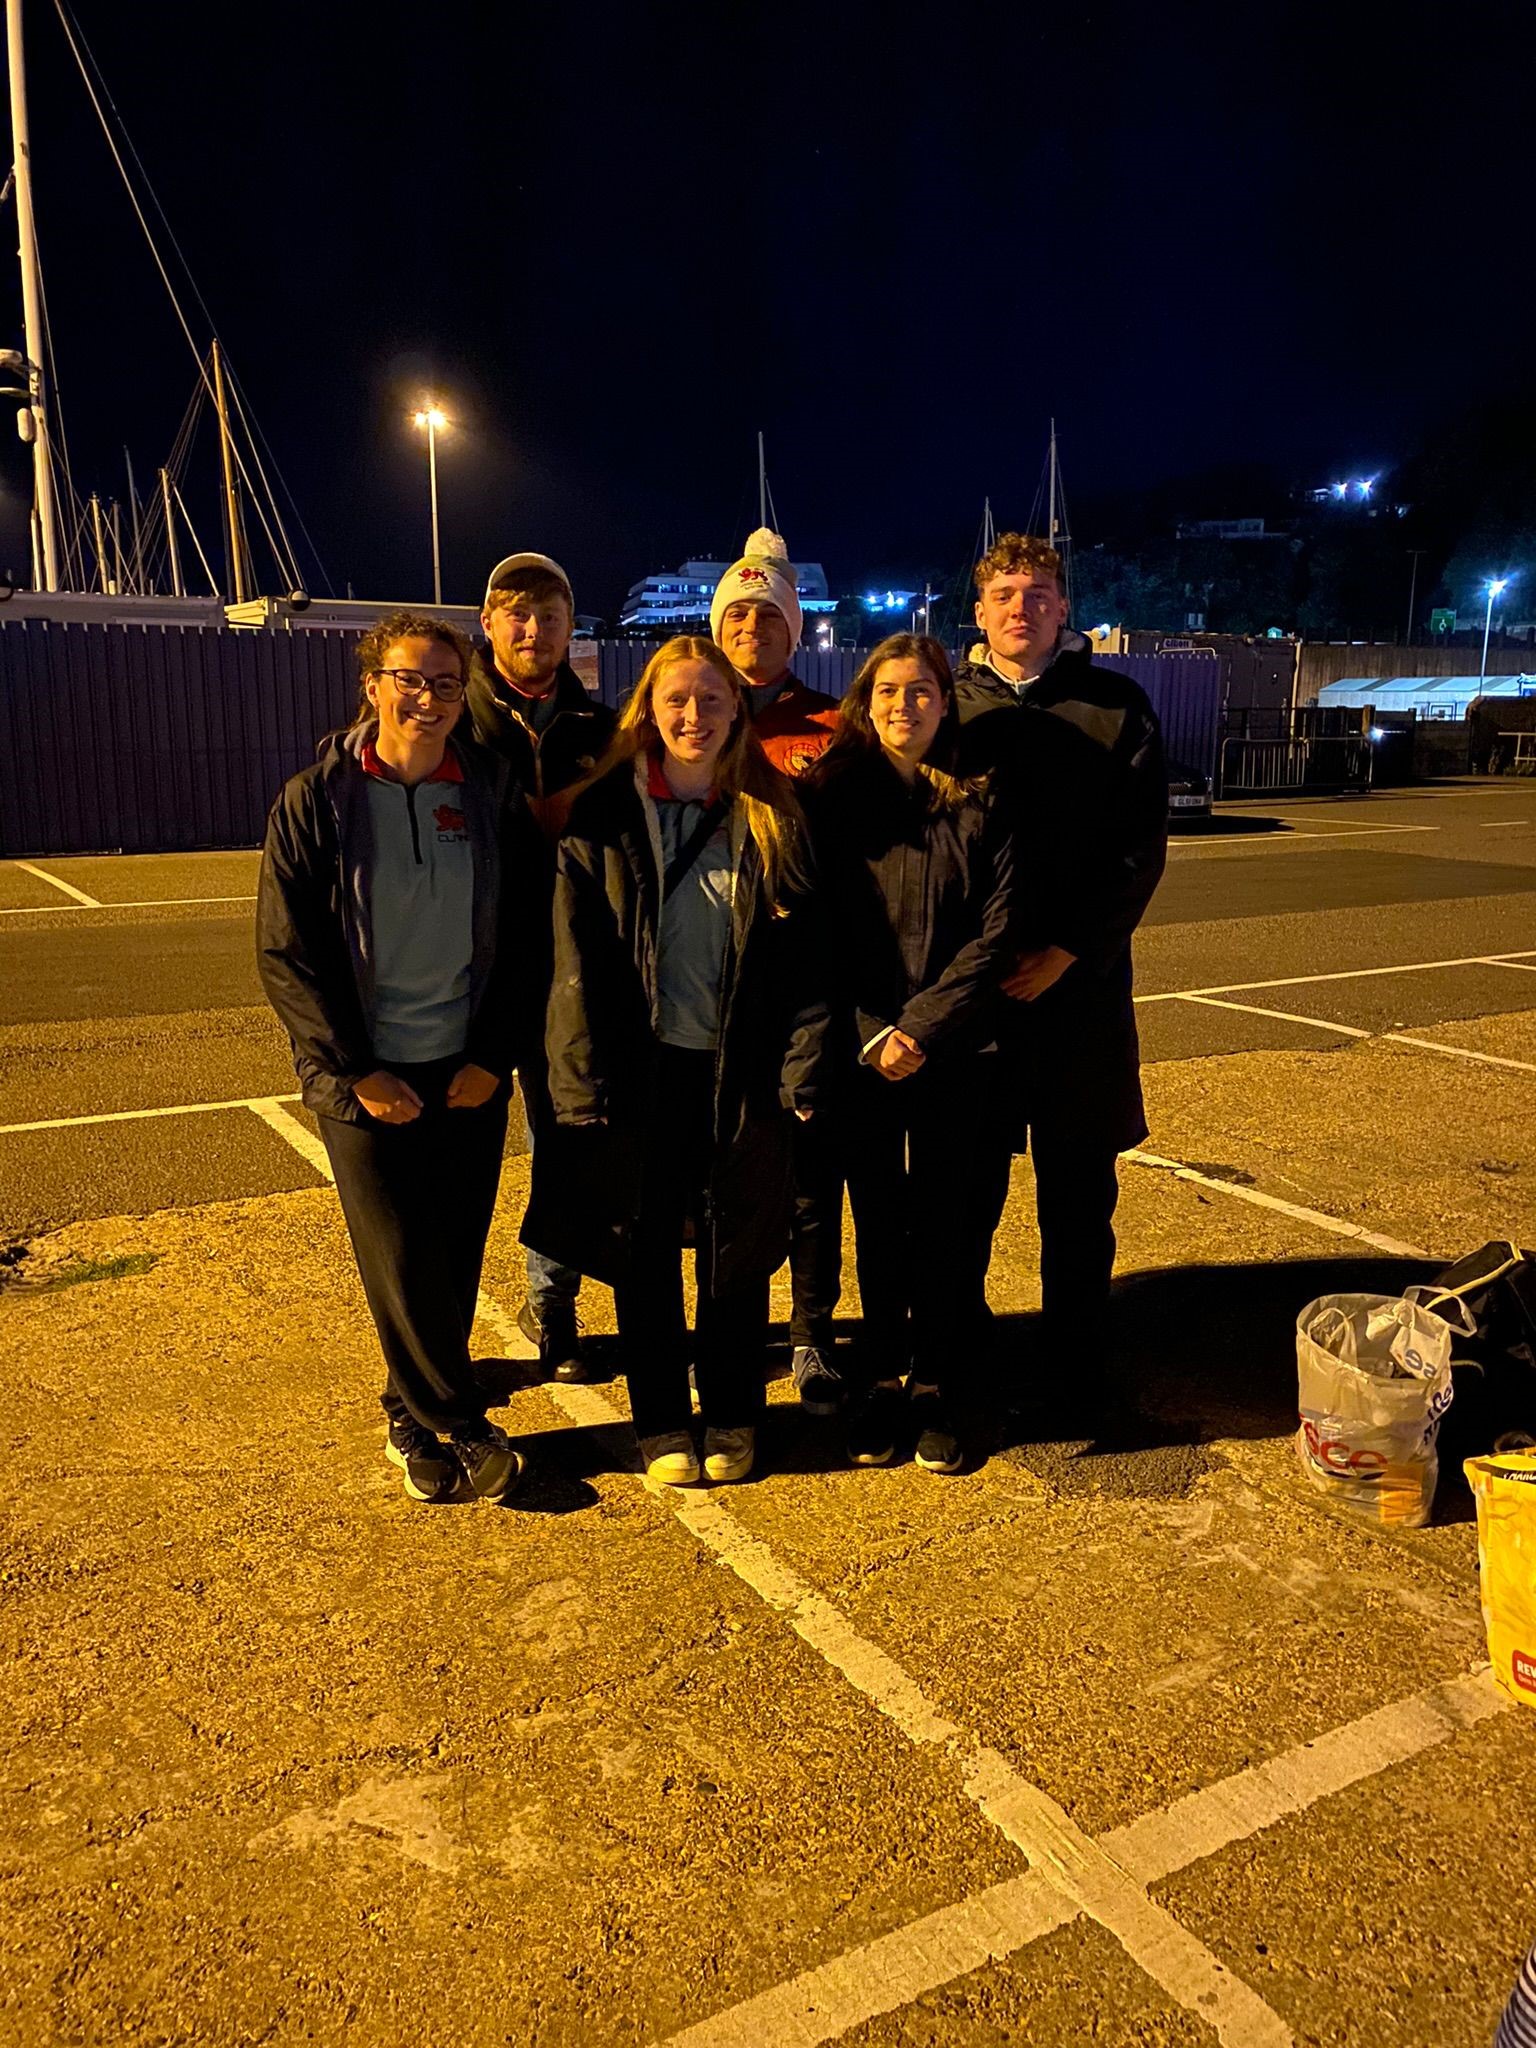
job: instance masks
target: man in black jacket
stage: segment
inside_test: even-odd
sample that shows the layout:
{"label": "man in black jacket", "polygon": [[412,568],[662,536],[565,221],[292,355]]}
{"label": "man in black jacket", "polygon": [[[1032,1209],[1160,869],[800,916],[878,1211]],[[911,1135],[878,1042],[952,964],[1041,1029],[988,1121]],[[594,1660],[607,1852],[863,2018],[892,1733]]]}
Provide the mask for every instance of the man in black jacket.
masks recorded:
{"label": "man in black jacket", "polygon": [[[549,556],[526,551],[503,558],[489,574],[481,618],[484,634],[467,695],[475,739],[503,757],[552,848],[565,824],[572,787],[589,773],[604,752],[617,720],[613,711],[590,695],[566,659],[574,625],[573,593],[565,572]],[[516,1317],[520,1330],[538,1347],[542,1366],[559,1380],[579,1380],[585,1371],[575,1310],[581,1275],[531,1250],[527,1258],[528,1294]],[[542,1116],[542,1074],[520,1074],[530,1141]]]}
{"label": "man in black jacket", "polygon": [[1041,845],[1041,806],[1050,803],[1057,864],[1046,881],[1044,925],[1033,931],[1004,987],[1014,1001],[1010,1033],[1017,1106],[1033,1157],[1041,1247],[1043,1365],[1059,1383],[1104,1390],[1119,1153],[1146,1137],[1132,987],[1131,938],[1165,869],[1167,807],[1166,771],[1158,721],[1144,692],[1130,679],[1092,664],[1087,642],[1069,628],[1060,556],[1042,540],[1005,533],[976,567],[976,622],[986,638],[956,670],[963,772],[994,771],[999,798],[1019,810],[1020,841]]}

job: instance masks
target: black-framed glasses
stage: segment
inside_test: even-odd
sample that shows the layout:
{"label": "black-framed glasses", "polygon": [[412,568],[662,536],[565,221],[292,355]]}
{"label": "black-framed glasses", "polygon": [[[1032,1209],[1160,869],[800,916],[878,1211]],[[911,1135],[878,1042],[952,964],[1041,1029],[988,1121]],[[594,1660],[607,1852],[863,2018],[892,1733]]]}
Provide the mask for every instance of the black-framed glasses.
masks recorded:
{"label": "black-framed glasses", "polygon": [[389,677],[399,691],[418,697],[429,695],[443,703],[456,703],[464,696],[465,685],[462,678],[445,676],[429,677],[419,671],[411,669],[381,669],[373,673]]}

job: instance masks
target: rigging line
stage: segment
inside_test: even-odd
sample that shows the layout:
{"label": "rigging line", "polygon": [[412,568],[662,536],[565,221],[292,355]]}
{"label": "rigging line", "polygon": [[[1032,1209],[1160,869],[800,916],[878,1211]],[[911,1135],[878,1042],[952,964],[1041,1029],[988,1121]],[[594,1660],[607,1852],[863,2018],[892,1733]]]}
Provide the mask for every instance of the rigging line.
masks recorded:
{"label": "rigging line", "polygon": [[[129,197],[131,205],[149,246],[152,257],[171,302],[179,325],[198,365],[199,372],[212,397],[211,382],[201,351],[195,340],[144,211],[101,103],[101,99],[82,55],[82,38],[78,38],[71,16],[63,0],[55,0],[55,8],[81,75],[114,161]],[[239,448],[232,438],[231,447],[234,460],[248,491],[254,500],[257,495]],[[195,283],[188,272],[194,296],[210,327],[213,323]],[[117,116],[126,141],[128,131]],[[155,207],[163,213],[156,198]],[[273,553],[277,556],[277,549],[273,543]],[[185,257],[180,258],[185,269]],[[265,529],[266,524],[264,514],[262,520]],[[277,565],[282,568],[281,557]],[[174,246],[175,239],[173,234],[171,239]],[[272,538],[268,529],[269,543]]]}
{"label": "rigging line", "polygon": [[289,589],[303,588],[303,580],[292,545],[283,523],[280,508],[265,471],[238,381],[226,362],[230,392],[247,438],[262,486],[271,504],[274,519],[287,556],[286,564],[279,564],[290,577]]}
{"label": "rigging line", "polygon": [[[265,451],[273,472],[287,497],[294,517],[329,595],[335,596],[334,586],[311,536],[296,497],[289,486],[263,429],[244,397],[236,373],[226,357],[226,372],[240,404],[247,433],[251,439],[253,452],[260,460],[256,445],[258,440]],[[303,578],[298,576],[297,580],[302,588]]]}
{"label": "rigging line", "polygon": [[172,484],[172,494],[176,506],[181,512],[206,577],[209,582],[211,594],[218,599],[221,595],[199,537],[188,512],[178,484]]}

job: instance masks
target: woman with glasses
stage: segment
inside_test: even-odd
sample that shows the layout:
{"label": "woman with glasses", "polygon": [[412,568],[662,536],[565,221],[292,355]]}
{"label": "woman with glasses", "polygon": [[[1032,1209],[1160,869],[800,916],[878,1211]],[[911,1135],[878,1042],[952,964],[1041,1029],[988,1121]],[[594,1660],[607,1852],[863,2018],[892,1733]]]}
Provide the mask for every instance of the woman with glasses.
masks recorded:
{"label": "woman with glasses", "polygon": [[469,1337],[503,1154],[510,1070],[537,1029],[545,938],[537,836],[518,799],[508,799],[505,765],[455,743],[471,650],[457,630],[433,618],[400,611],[384,620],[360,642],[361,696],[357,719],[282,789],[269,818],[258,893],[257,960],[266,994],[291,1038],[304,1103],[316,1114],[386,1365],[387,1453],[413,1499],[438,1503],[463,1492],[499,1500],[518,1482],[523,1460],[493,1424],[470,1364]]}
{"label": "woman with glasses", "polygon": [[908,1441],[921,1468],[954,1474],[964,1461],[955,1421],[955,1396],[973,1370],[988,1328],[985,1284],[993,1235],[1008,1191],[1012,1140],[996,1083],[1000,980],[1012,958],[1013,846],[981,785],[958,781],[944,769],[956,726],[953,679],[943,647],[930,637],[900,633],[879,644],[866,659],[842,704],[838,733],[804,785],[818,867],[837,925],[840,1005],[853,1067],[839,1096],[838,1133],[854,1222],[863,1325],[847,1448],[855,1465],[884,1465]]}
{"label": "woman with glasses", "polygon": [[[791,1113],[811,1113],[822,1010],[806,970],[807,868],[802,816],[789,782],[769,765],[743,706],[740,678],[713,642],[680,636],[653,654],[623,712],[613,748],[574,806],[557,854],[553,979],[546,1038],[554,1133],[539,1141],[525,1241],[614,1287],[632,1414],[649,1478],[684,1485],[701,1477],[688,1389],[691,1352],[704,1428],[702,1474],[720,1484],[744,1479],[752,1468],[764,1395],[769,1279],[789,1245]],[[692,1344],[686,1324],[681,1246],[691,1228],[698,1302]]]}

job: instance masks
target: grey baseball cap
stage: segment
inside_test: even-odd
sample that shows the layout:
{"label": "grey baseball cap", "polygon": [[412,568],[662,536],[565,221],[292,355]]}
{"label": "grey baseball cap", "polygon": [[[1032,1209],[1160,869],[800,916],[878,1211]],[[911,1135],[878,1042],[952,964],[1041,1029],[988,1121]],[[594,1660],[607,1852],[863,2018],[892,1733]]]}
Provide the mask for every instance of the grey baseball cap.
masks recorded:
{"label": "grey baseball cap", "polygon": [[574,598],[570,580],[563,568],[551,558],[541,553],[526,551],[510,555],[496,564],[488,578],[484,603],[488,602],[492,593],[505,585],[516,570],[534,568],[553,574],[563,584],[574,613]]}

